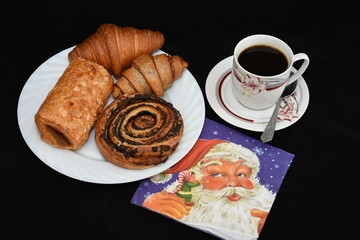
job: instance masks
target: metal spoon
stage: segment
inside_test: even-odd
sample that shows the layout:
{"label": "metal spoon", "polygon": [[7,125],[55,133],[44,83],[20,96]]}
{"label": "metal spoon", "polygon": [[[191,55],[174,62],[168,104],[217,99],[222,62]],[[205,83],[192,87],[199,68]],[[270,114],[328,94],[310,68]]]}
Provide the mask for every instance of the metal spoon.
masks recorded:
{"label": "metal spoon", "polygon": [[275,127],[278,114],[280,105],[283,99],[289,96],[295,91],[297,84],[297,80],[294,81],[294,82],[286,86],[281,96],[277,102],[275,108],[269,121],[265,129],[260,138],[262,142],[268,142],[272,140],[274,135]]}

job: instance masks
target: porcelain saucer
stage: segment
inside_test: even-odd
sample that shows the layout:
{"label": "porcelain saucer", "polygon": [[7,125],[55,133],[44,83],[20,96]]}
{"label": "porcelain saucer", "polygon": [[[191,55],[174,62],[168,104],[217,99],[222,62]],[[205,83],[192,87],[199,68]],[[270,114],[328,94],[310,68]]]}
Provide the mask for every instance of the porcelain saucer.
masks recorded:
{"label": "porcelain saucer", "polygon": [[[206,81],[206,94],[209,104],[220,117],[232,125],[245,129],[253,131],[262,132],[265,128],[274,109],[274,106],[263,110],[254,110],[247,108],[237,101],[232,92],[231,86],[232,62],[232,56],[230,56],[217,63],[209,74]],[[275,131],[277,130],[283,129],[290,126],[299,120],[305,112],[309,103],[309,91],[306,83],[303,77],[298,78],[298,84],[297,88],[293,94],[281,103]],[[292,68],[292,72],[296,72],[296,68]]]}

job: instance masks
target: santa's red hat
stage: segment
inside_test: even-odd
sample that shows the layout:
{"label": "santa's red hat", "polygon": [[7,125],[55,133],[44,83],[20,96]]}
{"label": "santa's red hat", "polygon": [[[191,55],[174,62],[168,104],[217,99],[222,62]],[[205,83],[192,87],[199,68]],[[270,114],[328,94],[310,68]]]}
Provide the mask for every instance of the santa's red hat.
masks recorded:
{"label": "santa's red hat", "polygon": [[192,167],[201,160],[210,149],[217,144],[227,142],[222,140],[216,139],[206,140],[202,139],[198,139],[194,146],[193,147],[186,156],[172,167],[163,173],[165,174],[169,174],[189,169]]}
{"label": "santa's red hat", "polygon": [[170,174],[187,170],[191,168],[196,165],[199,161],[203,159],[205,155],[215,156],[219,153],[212,153],[208,154],[211,149],[215,146],[219,144],[231,145],[229,150],[226,151],[231,151],[231,153],[225,153],[235,158],[244,160],[253,169],[253,173],[256,174],[259,169],[259,160],[255,153],[254,154],[251,150],[236,144],[226,141],[218,139],[204,140],[206,139],[198,139],[193,147],[185,157],[172,167],[162,174]]}

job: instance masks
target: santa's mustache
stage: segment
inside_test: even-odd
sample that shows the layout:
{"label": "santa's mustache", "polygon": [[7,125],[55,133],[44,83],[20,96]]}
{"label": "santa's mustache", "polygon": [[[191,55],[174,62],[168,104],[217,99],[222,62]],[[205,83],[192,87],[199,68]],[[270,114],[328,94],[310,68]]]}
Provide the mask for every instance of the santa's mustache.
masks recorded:
{"label": "santa's mustache", "polygon": [[213,198],[219,199],[226,198],[231,195],[235,194],[239,195],[241,200],[244,200],[252,198],[258,195],[261,190],[260,189],[261,184],[255,184],[254,188],[252,189],[246,189],[242,187],[226,187],[222,189],[218,190],[209,190],[204,188],[200,189],[196,189],[201,191],[201,195],[206,196]]}

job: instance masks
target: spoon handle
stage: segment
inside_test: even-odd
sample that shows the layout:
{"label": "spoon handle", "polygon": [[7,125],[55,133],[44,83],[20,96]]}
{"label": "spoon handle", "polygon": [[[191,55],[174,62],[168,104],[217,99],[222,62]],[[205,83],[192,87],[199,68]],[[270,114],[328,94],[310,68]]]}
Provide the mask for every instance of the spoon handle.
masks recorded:
{"label": "spoon handle", "polygon": [[260,138],[262,142],[268,142],[272,140],[274,135],[275,127],[279,110],[280,104],[284,98],[280,97],[277,103],[269,121],[265,129]]}

